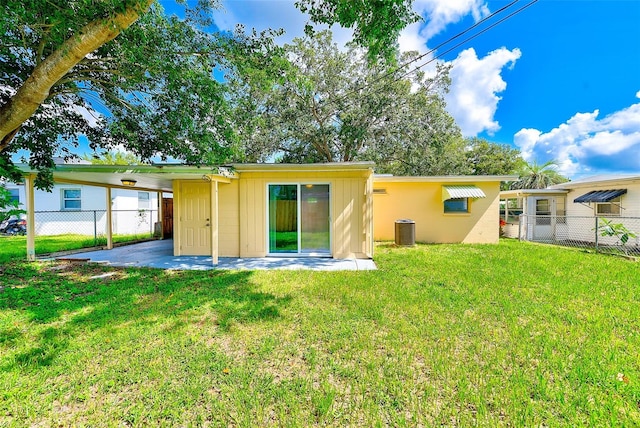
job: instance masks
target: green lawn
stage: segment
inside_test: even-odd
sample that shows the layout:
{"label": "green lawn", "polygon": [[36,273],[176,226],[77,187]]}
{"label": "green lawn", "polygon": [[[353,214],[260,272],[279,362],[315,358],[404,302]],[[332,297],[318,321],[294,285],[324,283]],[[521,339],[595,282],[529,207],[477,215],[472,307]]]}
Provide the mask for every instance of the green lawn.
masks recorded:
{"label": "green lawn", "polygon": [[640,264],[623,259],[571,250],[506,240],[497,245],[439,245],[398,248],[385,244],[376,247],[377,272],[254,271],[186,272],[12,262],[1,265],[0,282],[0,426],[194,426],[437,426],[640,426]]}
{"label": "green lawn", "polygon": [[[91,236],[81,235],[67,234],[63,235],[37,236],[35,240],[35,245],[36,255],[41,255],[55,252],[73,250],[98,246],[106,246],[108,240],[103,236],[99,236],[95,238]],[[26,259],[26,236],[0,236],[0,263],[8,261],[12,259]],[[113,243],[119,243],[151,238],[151,234],[139,234],[137,235],[113,235]]]}

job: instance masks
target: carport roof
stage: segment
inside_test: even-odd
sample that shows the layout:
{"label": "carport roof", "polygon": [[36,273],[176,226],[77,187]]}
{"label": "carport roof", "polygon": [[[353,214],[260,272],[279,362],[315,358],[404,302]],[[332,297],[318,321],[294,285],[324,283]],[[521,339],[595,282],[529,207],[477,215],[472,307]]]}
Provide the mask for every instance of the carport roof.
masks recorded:
{"label": "carport roof", "polygon": [[[173,180],[188,179],[192,180],[202,178],[209,181],[228,182],[233,178],[237,176],[236,172],[269,171],[295,172],[312,171],[373,170],[373,162],[352,162],[348,163],[294,164],[233,164],[217,167],[184,165],[180,164],[126,165],[107,165],[71,164],[57,165],[53,172],[54,181],[58,183],[84,184],[89,185],[137,190],[173,192]],[[33,174],[37,172],[24,164],[17,165],[25,175]],[[123,180],[135,180],[136,184],[132,187],[121,185]]]}
{"label": "carport roof", "polygon": [[[76,164],[57,165],[53,172],[53,178],[56,183],[63,183],[82,184],[105,187],[122,188],[132,190],[144,190],[173,192],[172,180],[187,179],[193,179],[199,176],[207,179],[226,182],[230,181],[230,175],[221,170],[216,172],[209,167],[200,167],[180,165],[98,165]],[[32,174],[38,172],[25,165],[18,165],[25,175]],[[122,185],[122,179],[136,181],[135,187],[131,187]]]}

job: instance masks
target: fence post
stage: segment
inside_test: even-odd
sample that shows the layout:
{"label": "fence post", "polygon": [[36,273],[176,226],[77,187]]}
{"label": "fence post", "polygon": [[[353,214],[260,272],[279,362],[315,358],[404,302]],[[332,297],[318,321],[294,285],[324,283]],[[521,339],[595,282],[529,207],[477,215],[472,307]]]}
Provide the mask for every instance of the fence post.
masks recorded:
{"label": "fence post", "polygon": [[94,246],[97,246],[97,214],[96,210],[93,210],[94,231]]}
{"label": "fence post", "polygon": [[522,241],[522,223],[524,214],[520,214],[519,216],[518,229],[518,237],[519,241]]}
{"label": "fence post", "polygon": [[598,253],[598,235],[599,237],[598,230],[598,218],[596,215],[595,220],[595,226],[594,230],[595,236],[595,252]]}

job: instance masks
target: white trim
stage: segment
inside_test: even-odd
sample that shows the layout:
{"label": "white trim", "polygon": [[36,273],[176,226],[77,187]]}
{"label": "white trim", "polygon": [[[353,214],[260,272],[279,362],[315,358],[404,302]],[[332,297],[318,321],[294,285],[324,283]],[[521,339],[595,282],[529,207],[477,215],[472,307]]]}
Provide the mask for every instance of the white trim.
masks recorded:
{"label": "white trim", "polygon": [[[266,204],[265,211],[265,225],[266,255],[269,257],[322,257],[333,258],[333,223],[332,219],[333,201],[333,192],[331,183],[324,181],[297,181],[287,182],[275,181],[266,183],[265,193],[266,197],[265,200]],[[302,186],[307,185],[324,185],[328,186],[328,199],[329,205],[328,209],[329,213],[328,223],[329,241],[329,247],[327,252],[321,252],[303,253],[301,246],[301,231],[302,227],[301,202],[301,196]],[[270,241],[270,227],[269,186],[277,186],[280,185],[296,185],[296,194],[297,250],[296,252],[280,253],[275,253],[271,252]]]}
{"label": "white trim", "polygon": [[[60,187],[60,207],[61,211],[82,211],[82,187]],[[65,203],[67,200],[72,201],[80,201],[80,208],[67,208]],[[79,197],[77,198],[69,198],[65,197],[65,191],[76,191],[80,192]]]}

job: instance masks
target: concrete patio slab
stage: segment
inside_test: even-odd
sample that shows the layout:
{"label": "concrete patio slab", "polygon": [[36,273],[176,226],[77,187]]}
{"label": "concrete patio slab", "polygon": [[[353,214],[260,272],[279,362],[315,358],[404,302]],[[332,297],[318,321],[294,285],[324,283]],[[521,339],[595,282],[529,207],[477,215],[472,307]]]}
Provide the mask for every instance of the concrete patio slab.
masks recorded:
{"label": "concrete patio slab", "polygon": [[372,259],[337,259],[313,257],[276,257],[254,258],[240,258],[220,257],[218,265],[214,266],[211,257],[203,256],[173,256],[173,240],[158,240],[117,247],[111,250],[101,250],[78,253],[64,256],[65,260],[88,260],[91,262],[108,264],[112,266],[129,267],[147,267],[163,269],[188,270],[210,270],[214,269],[233,270],[268,270],[272,269],[291,270],[342,271],[376,270],[377,268]]}

